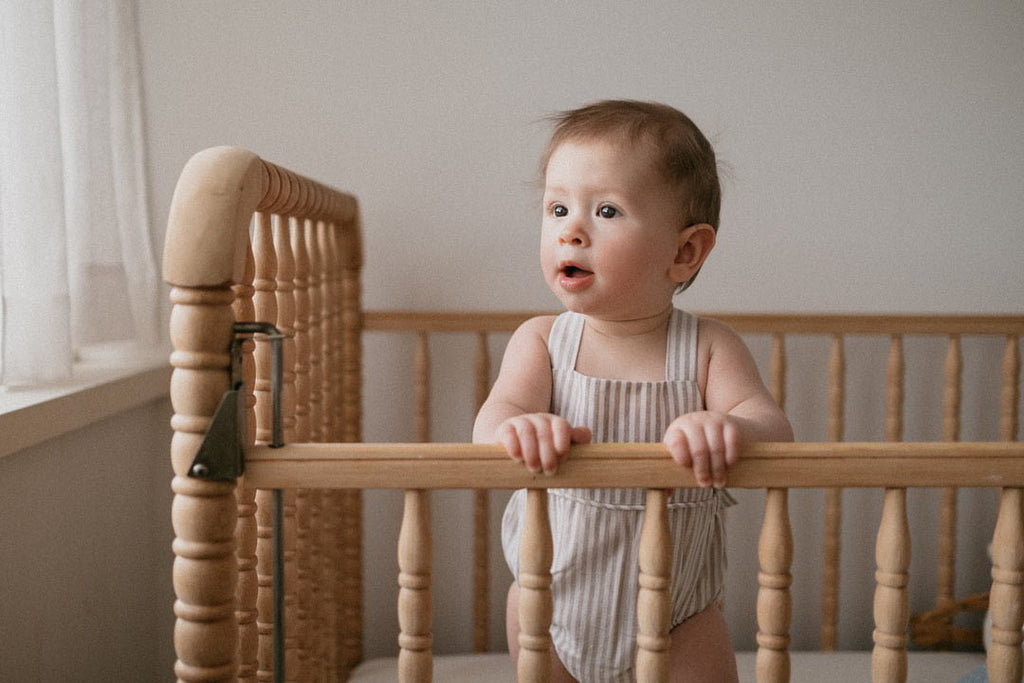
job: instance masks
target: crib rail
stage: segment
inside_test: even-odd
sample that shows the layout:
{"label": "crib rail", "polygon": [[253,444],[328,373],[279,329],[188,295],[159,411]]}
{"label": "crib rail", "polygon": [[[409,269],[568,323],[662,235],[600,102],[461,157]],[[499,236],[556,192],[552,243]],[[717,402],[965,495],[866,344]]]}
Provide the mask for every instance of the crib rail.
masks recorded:
{"label": "crib rail", "polygon": [[[283,662],[288,680],[342,680],[362,655],[361,488],[377,486],[408,490],[399,547],[399,604],[403,677],[412,681],[430,677],[430,554],[428,489],[439,487],[529,487],[532,548],[520,575],[533,577],[521,598],[524,657],[539,677],[546,661],[550,544],[541,489],[550,485],[692,486],[684,470],[672,468],[648,446],[613,456],[596,445],[580,451],[552,479],[532,479],[487,446],[341,444],[361,441],[361,335],[364,331],[415,334],[415,439],[430,441],[430,336],[464,331],[477,336],[475,401],[482,401],[489,387],[488,336],[512,331],[529,313],[362,312],[359,275],[363,259],[356,199],[235,148],[214,148],[195,155],[182,173],[172,203],[164,252],[164,277],[172,287],[172,437],[176,675],[183,681],[268,680]],[[720,315],[740,332],[767,334],[772,340],[769,385],[780,404],[786,403],[788,338],[803,334],[829,335],[827,442],[843,441],[847,337],[871,333],[889,338],[885,444],[752,445],[730,484],[768,489],[760,553],[758,612],[761,680],[786,680],[792,543],[787,511],[788,489],[816,485],[888,487],[879,531],[876,606],[877,680],[899,680],[906,644],[906,513],[903,486],[945,486],[943,538],[956,522],[955,485],[1003,487],[995,541],[992,599],[996,646],[990,661],[992,681],[1020,677],[1021,565],[1021,464],[1014,444],[958,444],[963,386],[961,337],[980,334],[1005,337],[1000,394],[1000,440],[1011,443],[1018,435],[1021,316],[862,316]],[[943,438],[948,444],[898,445],[903,436],[904,338],[916,334],[945,336]],[[240,480],[217,481],[197,476],[193,461],[218,413],[218,403],[237,389],[247,470]],[[665,566],[656,553],[646,553],[641,569],[644,611],[641,633],[643,679],[656,679],[663,667]],[[284,655],[273,658],[271,486],[283,489]],[[245,337],[234,354],[234,322],[270,322],[284,335],[280,391],[282,448],[272,450],[273,379],[268,340]],[[642,541],[648,549],[665,543],[657,488]],[[478,534],[474,553],[485,585],[486,534]],[[476,525],[485,528],[487,493],[477,492]],[[839,527],[838,496],[833,496],[828,511],[829,528]],[[947,574],[955,551],[952,540],[943,550]],[[482,627],[475,638],[479,650],[487,635]],[[477,602],[477,624],[488,610]]]}
{"label": "crib rail", "polygon": [[[691,470],[675,465],[660,444],[592,444],[574,447],[554,478],[532,474],[505,455],[500,446],[459,443],[416,443],[394,444],[353,443],[349,444],[291,444],[277,449],[258,445],[247,457],[247,482],[261,489],[296,488],[315,482],[323,488],[390,489],[477,489],[645,487],[690,488],[698,486]],[[745,446],[739,463],[728,473],[729,488],[822,488],[830,486],[883,488],[888,487],[914,488],[956,486],[979,487],[1024,487],[1024,442],[821,443],[764,443]]]}
{"label": "crib rail", "polygon": [[[752,444],[729,475],[731,488],[762,488],[767,490],[760,544],[757,677],[762,682],[788,681],[792,535],[787,504],[789,489],[832,486],[885,488],[885,499],[877,534],[873,681],[906,681],[910,537],[905,496],[909,487],[958,486],[1001,486],[1000,509],[993,537],[992,599],[993,635],[988,661],[989,681],[1017,682],[1021,676],[1021,604],[1024,599],[1024,444],[1007,442],[942,443],[853,443]],[[599,444],[576,447],[557,475],[549,477],[530,474],[492,445],[420,444],[295,444],[278,449],[256,448],[248,459],[250,483],[261,488],[290,488],[315,485],[327,488],[394,488],[407,490],[400,542],[400,676],[403,681],[430,681],[431,541],[426,490],[441,488],[528,488],[526,524],[522,541],[519,680],[547,680],[551,605],[550,586],[551,537],[543,489],[554,487],[695,487],[692,473],[673,464],[659,444]],[[637,672],[639,681],[667,681],[668,620],[665,613],[670,579],[665,549],[670,546],[663,489],[648,488],[647,519],[642,535]]]}
{"label": "crib rail", "polygon": [[[848,367],[845,347],[856,337],[879,337],[887,340],[884,430],[884,441],[899,442],[904,439],[904,405],[906,362],[905,340],[917,337],[933,337],[946,340],[946,354],[942,364],[943,382],[941,438],[952,443],[960,440],[963,393],[964,338],[988,337],[1003,340],[998,408],[1000,441],[1013,441],[1018,439],[1021,371],[1020,340],[1024,330],[1024,315],[829,314],[743,314],[711,312],[704,315],[721,320],[742,334],[770,336],[772,343],[767,382],[778,404],[786,408],[789,358],[788,341],[801,336],[816,336],[831,339],[826,375],[828,412],[824,438],[833,443],[845,440]],[[527,319],[544,312],[498,312],[408,311],[367,311],[364,316],[365,331],[417,335],[416,370],[414,374],[416,434],[419,441],[430,441],[430,341],[433,336],[470,333],[477,336],[475,356],[477,407],[486,396],[492,365],[487,351],[490,337],[512,332]],[[944,487],[940,503],[938,572],[934,608],[919,628],[920,643],[940,647],[981,645],[981,631],[960,629],[954,625],[957,509],[957,486]],[[824,532],[820,649],[836,650],[838,639],[842,505],[842,487],[830,486],[825,489]],[[482,489],[475,495],[475,650],[487,650],[489,581],[484,559],[490,542],[487,524],[488,493]]]}

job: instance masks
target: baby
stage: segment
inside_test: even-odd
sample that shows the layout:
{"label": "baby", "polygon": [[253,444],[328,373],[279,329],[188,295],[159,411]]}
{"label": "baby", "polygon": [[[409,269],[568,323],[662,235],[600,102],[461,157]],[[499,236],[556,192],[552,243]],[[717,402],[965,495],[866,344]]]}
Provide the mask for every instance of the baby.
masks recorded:
{"label": "baby", "polygon": [[[673,295],[691,284],[716,243],[720,197],[715,155],[707,140],[687,116],[663,104],[628,101],[604,101],[561,114],[541,160],[544,184],[540,261],[544,279],[568,311],[527,320],[510,338],[495,386],[475,419],[474,442],[501,443],[509,455],[536,473],[554,474],[574,442],[663,442],[670,458],[691,469],[700,488],[673,490],[669,498],[670,529],[673,537],[671,667],[673,681],[734,681],[737,674],[728,632],[719,606],[725,566],[723,509],[734,502],[724,489],[727,468],[737,461],[742,443],[792,440],[789,422],[770,396],[743,341],[724,324],[673,308]],[[643,516],[644,492],[636,489],[550,489],[549,510],[553,539],[552,681],[633,681],[636,644],[637,544]],[[516,574],[525,495],[518,490],[509,502],[502,523],[503,550],[510,569]],[[512,657],[518,655],[517,585],[509,588],[507,636]]]}

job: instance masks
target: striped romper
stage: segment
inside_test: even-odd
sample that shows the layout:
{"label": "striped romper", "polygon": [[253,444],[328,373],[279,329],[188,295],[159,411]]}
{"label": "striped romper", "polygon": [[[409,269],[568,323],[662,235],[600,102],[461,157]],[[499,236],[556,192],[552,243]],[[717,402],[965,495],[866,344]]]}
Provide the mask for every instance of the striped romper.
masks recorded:
{"label": "striped romper", "polygon": [[[582,683],[633,681],[637,631],[638,545],[646,493],[641,489],[550,489],[548,499],[554,549],[552,569],[554,609],[551,630],[555,651],[570,673]],[[668,327],[665,380],[657,382],[600,379],[578,373],[574,370],[585,318],[573,312],[562,313],[553,323],[548,343],[553,375],[552,412],[562,416],[572,425],[590,427],[594,442],[660,442],[669,423],[678,415],[703,409],[696,376],[697,318],[674,309]],[[674,549],[671,590],[673,627],[707,607],[721,595],[726,560],[723,509],[735,502],[726,492],[709,489],[676,489],[669,498],[669,520]],[[511,497],[502,519],[502,546],[507,565],[518,579],[518,549],[525,509],[525,490],[518,490]]]}

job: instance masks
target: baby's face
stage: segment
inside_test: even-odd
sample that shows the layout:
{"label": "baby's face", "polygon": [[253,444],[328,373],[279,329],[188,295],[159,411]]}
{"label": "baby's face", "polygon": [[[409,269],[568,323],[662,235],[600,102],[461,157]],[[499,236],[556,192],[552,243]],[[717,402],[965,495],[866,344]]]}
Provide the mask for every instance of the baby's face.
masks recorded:
{"label": "baby's face", "polygon": [[599,141],[569,141],[559,146],[550,157],[545,176],[541,247],[541,265],[546,282],[568,309],[610,320],[632,320],[660,313],[670,304],[677,283],[668,272],[676,257],[682,225],[679,190],[671,186],[655,168],[643,145],[636,147]]}

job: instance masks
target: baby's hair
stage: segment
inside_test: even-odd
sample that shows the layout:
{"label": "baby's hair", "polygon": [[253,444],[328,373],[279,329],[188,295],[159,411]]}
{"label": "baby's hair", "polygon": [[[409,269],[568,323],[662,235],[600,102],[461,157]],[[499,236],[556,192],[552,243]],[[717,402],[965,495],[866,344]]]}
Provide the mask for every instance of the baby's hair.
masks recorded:
{"label": "baby's hair", "polygon": [[652,146],[655,160],[666,179],[681,189],[684,199],[682,228],[701,223],[710,224],[717,233],[721,201],[721,193],[715,153],[710,143],[691,119],[677,109],[661,103],[630,100],[604,100],[553,115],[554,131],[543,152],[540,168],[543,177],[552,154],[563,143],[576,140],[587,141],[601,139]]}

